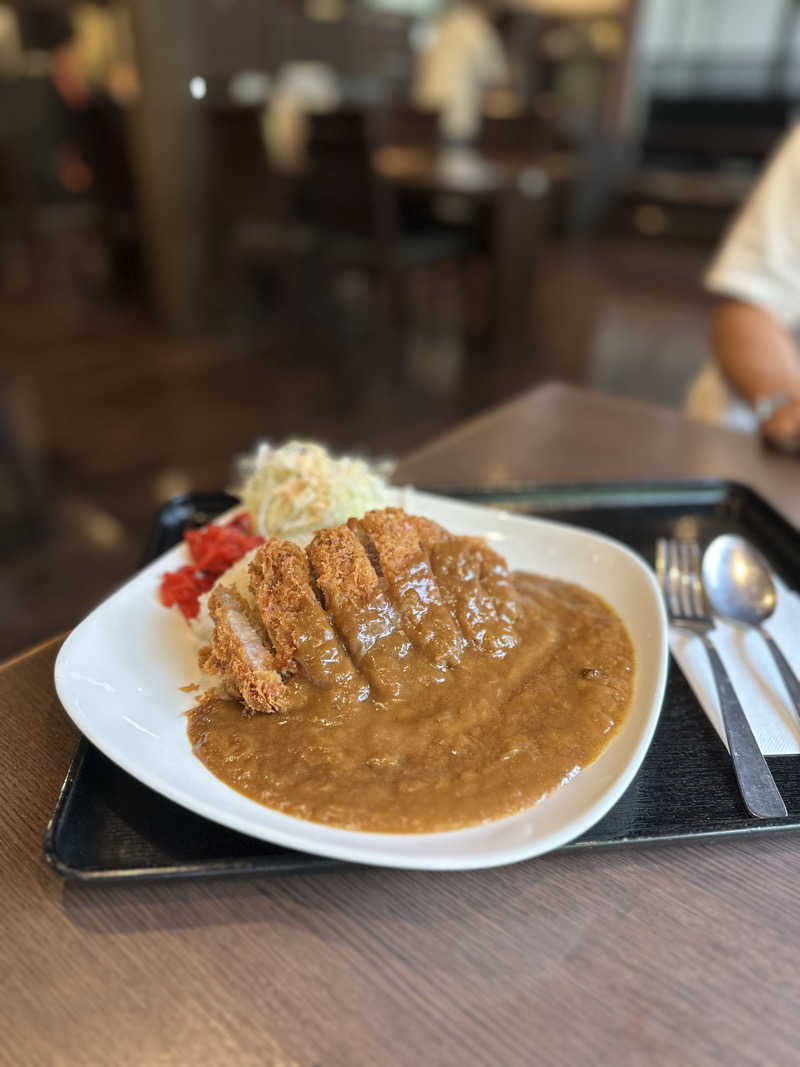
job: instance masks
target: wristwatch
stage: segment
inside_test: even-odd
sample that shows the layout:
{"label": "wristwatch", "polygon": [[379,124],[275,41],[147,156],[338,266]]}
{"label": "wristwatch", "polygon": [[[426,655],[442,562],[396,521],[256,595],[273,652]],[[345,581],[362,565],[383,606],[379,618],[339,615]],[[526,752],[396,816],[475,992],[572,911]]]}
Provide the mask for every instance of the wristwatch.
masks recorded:
{"label": "wristwatch", "polygon": [[758,397],[753,405],[753,409],[760,424],[766,422],[774,413],[778,409],[792,400],[791,395],[784,393],[777,393]]}

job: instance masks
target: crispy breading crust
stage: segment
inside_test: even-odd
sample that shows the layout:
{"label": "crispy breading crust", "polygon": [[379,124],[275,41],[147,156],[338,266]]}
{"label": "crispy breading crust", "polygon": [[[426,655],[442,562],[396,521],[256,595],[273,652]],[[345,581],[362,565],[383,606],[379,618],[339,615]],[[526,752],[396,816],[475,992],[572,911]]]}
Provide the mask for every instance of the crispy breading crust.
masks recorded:
{"label": "crispy breading crust", "polygon": [[429,520],[412,518],[399,508],[367,512],[362,521],[362,528],[373,544],[383,574],[387,581],[402,622],[412,641],[435,664],[442,667],[456,666],[461,660],[465,642],[456,622],[445,605],[431,568],[427,552],[420,541],[420,530],[431,543],[450,537],[445,530]]}
{"label": "crispy breading crust", "polygon": [[383,574],[380,564],[375,546],[362,525],[361,520],[352,518],[347,521],[347,526],[355,536],[364,549],[368,559],[379,578],[383,578]]}
{"label": "crispy breading crust", "polygon": [[375,546],[382,572],[389,582],[393,582],[404,575],[421,555],[421,548],[418,533],[404,512],[396,507],[368,512],[361,521],[361,526]]}
{"label": "crispy breading crust", "polygon": [[288,692],[274,664],[274,657],[265,642],[265,637],[253,623],[246,604],[236,590],[230,587],[220,586],[215,589],[209,600],[209,611],[215,623],[211,647],[200,651],[200,669],[222,676],[227,686],[241,697],[248,711],[276,712],[288,706]]}
{"label": "crispy breading crust", "polygon": [[405,632],[396,606],[386,595],[386,581],[378,575],[364,545],[353,529],[346,525],[318,532],[307,550],[316,578],[332,620],[361,676],[379,700],[390,699],[397,686],[397,664],[413,652],[413,645]]}
{"label": "crispy breading crust", "polygon": [[272,538],[259,549],[250,564],[250,586],[264,624],[273,644],[277,669],[284,675],[294,674],[298,668],[295,657],[299,643],[299,618],[309,612],[322,611],[312,588],[309,564],[305,552],[295,544]]}
{"label": "crispy breading crust", "polygon": [[302,673],[317,684],[345,686],[354,682],[354,669],[336,629],[317,598],[307,554],[296,545],[273,538],[258,549],[250,565],[250,587],[267,633],[273,644],[277,669],[286,676],[296,674],[302,667]]}
{"label": "crispy breading crust", "polygon": [[434,521],[421,516],[407,516],[408,521],[412,525],[416,532],[420,543],[423,549],[427,550],[434,544],[450,539],[452,536],[448,530]]}
{"label": "crispy breading crust", "polygon": [[[211,647],[200,652],[202,669],[222,676],[228,688],[242,699],[249,711],[283,711],[299,698],[304,678],[316,685],[334,687],[344,701],[368,683],[380,687],[386,664],[415,647],[436,671],[458,665],[466,643],[497,656],[518,640],[513,626],[517,613],[513,582],[504,560],[478,538],[453,538],[444,528],[427,519],[391,508],[367,513],[363,520],[317,532],[307,552],[292,543],[273,538],[259,548],[250,565],[250,587],[256,607],[247,603],[232,587],[216,588],[208,604],[215,624]],[[360,668],[355,668],[347,649],[350,645]]]}
{"label": "crispy breading crust", "polygon": [[364,605],[378,592],[380,581],[363,545],[353,530],[348,526],[340,526],[319,531],[306,549],[318,587],[322,593],[327,610],[335,612],[346,606]]}

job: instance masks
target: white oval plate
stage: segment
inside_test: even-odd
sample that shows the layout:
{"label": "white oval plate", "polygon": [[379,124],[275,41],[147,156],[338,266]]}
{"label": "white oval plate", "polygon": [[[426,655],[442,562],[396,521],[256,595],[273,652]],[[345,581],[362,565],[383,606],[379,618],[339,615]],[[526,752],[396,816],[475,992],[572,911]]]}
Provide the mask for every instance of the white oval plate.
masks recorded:
{"label": "white oval plate", "polygon": [[401,490],[397,499],[408,511],[433,518],[455,533],[483,536],[508,559],[510,566],[581,584],[604,598],[624,620],[634,644],[636,669],[631,709],[620,728],[596,762],[532,807],[513,816],[464,830],[424,834],[377,834],[337,829],[288,816],[253,802],[217,780],[191,752],[184,714],[195,700],[179,688],[199,679],[195,643],[177,610],[165,611],[156,597],[162,573],[188,561],[185,548],[179,545],[151,564],[99,606],[66,639],[55,664],[56,690],[69,716],[94,745],[141,782],[196,813],[244,833],[294,849],[362,863],[408,868],[467,869],[498,865],[528,858],[561,846],[586,831],[610,809],[632,781],[648,749],[660,712],[668,666],[667,625],[660,593],[651,570],[628,548],[604,536],[548,521],[523,517],[410,490]]}

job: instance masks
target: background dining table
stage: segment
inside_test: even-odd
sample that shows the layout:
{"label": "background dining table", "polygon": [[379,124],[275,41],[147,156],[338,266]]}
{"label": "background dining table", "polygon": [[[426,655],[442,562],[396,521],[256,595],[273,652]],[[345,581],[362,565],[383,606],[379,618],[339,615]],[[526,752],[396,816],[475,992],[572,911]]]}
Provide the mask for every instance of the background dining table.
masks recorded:
{"label": "background dining table", "polygon": [[493,351],[498,358],[519,350],[524,344],[530,324],[530,290],[552,217],[556,210],[556,196],[562,198],[566,183],[575,178],[579,170],[571,154],[562,151],[500,150],[489,151],[466,147],[423,147],[412,145],[386,144],[372,154],[372,168],[382,182],[401,190],[413,190],[441,198],[455,197],[464,201],[470,210],[481,206],[489,209],[488,245],[492,299],[490,332]]}
{"label": "background dining table", "polygon": [[[441,873],[346,866],[313,874],[92,886],[65,883],[44,863],[41,839],[78,737],[53,692],[52,671],[59,638],[11,661],[0,672],[2,831],[0,838],[0,998],[0,1063],[6,1064],[532,1064],[795,1064],[798,1056],[800,981],[800,835],[790,833],[558,852],[503,868]],[[767,452],[752,438],[686,421],[678,413],[554,384],[538,388],[434,441],[401,462],[397,479],[435,487],[718,476],[749,483],[793,521],[800,522],[799,460]]]}

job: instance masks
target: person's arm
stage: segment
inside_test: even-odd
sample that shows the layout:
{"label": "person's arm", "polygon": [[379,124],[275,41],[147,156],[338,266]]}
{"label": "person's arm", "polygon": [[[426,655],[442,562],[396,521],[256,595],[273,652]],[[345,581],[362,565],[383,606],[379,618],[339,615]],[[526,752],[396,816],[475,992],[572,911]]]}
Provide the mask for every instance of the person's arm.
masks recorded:
{"label": "person's arm", "polygon": [[736,390],[753,406],[762,398],[784,395],[788,398],[761,424],[764,435],[778,445],[787,446],[796,438],[800,441],[800,353],[790,333],[770,313],[755,305],[743,301],[725,300],[715,310],[712,321],[712,344],[715,357],[724,375]]}
{"label": "person's arm", "polygon": [[800,398],[800,358],[797,347],[790,333],[768,312],[752,304],[734,300],[725,300],[716,307],[712,320],[712,343],[715,356],[724,374],[734,387],[749,403],[754,404],[759,397],[783,393]]}

